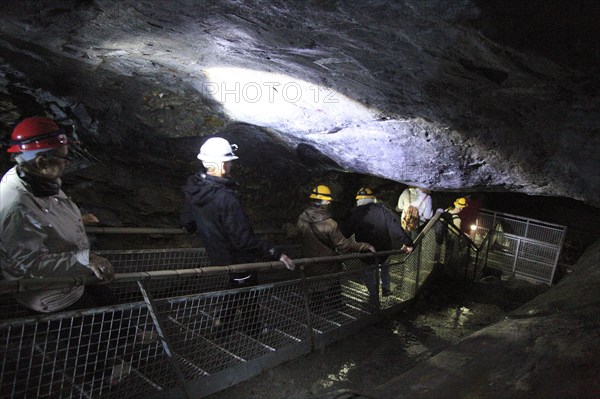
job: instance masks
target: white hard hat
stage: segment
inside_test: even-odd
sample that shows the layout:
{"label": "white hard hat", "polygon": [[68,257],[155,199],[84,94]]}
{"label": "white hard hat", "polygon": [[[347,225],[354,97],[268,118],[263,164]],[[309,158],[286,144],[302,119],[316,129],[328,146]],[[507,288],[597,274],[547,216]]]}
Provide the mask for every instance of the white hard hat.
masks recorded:
{"label": "white hard hat", "polygon": [[218,137],[214,137],[208,139],[201,147],[197,158],[203,161],[219,161],[224,162],[237,159],[239,158],[233,154],[237,149],[237,144],[230,144],[226,139]]}

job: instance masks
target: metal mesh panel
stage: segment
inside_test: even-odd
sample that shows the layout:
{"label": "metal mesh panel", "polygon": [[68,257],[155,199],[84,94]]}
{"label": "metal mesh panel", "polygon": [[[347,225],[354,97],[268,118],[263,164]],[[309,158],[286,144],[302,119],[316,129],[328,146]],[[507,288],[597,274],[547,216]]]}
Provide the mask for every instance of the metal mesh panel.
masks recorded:
{"label": "metal mesh panel", "polygon": [[516,216],[485,211],[478,216],[478,238],[491,225],[491,232],[488,238],[481,248],[487,252],[482,258],[481,264],[501,271],[505,274],[540,282],[551,284],[566,231],[565,227]]}
{"label": "metal mesh panel", "polygon": [[368,302],[368,293],[362,281],[362,269],[332,275],[320,276],[307,279],[308,302],[313,328],[316,333],[325,333],[350,323],[366,315],[370,314],[375,310]]}
{"label": "metal mesh panel", "polygon": [[518,258],[515,264],[515,274],[520,275],[524,277],[551,284],[556,260],[556,248],[554,247],[540,245],[539,243],[522,241],[519,247]]}
{"label": "metal mesh panel", "polygon": [[[436,251],[437,243],[435,239],[435,235],[433,229],[430,229],[424,236],[419,248],[420,252],[420,263],[419,280],[418,284],[420,288],[429,276],[433,270],[435,265],[435,255]],[[440,223],[438,220],[436,223]]]}
{"label": "metal mesh panel", "polygon": [[382,307],[386,308],[405,301],[411,299],[415,293],[414,289],[415,285],[416,273],[414,269],[414,263],[413,265],[408,261],[412,258],[409,257],[403,260],[395,259],[390,265],[391,282],[392,296],[383,299]]}
{"label": "metal mesh panel", "polygon": [[477,253],[469,241],[464,235],[460,235],[451,228],[442,243],[437,249],[436,258],[438,263],[444,265],[445,271],[457,277],[470,278],[474,278],[476,273],[477,266],[476,261]]}
{"label": "metal mesh panel", "polygon": [[[101,251],[97,253],[105,257],[111,262],[116,273],[139,272],[165,270],[190,269],[211,266],[204,248],[171,249],[116,251]],[[153,292],[154,298],[166,298],[174,296],[192,295],[201,292],[221,291],[229,288],[229,278],[225,275],[218,276],[199,276],[147,282],[148,289]],[[116,297],[120,304],[143,299],[136,284],[131,282],[130,284],[119,284],[114,291]],[[257,272],[260,283],[268,283],[299,278],[299,273],[286,270],[270,270],[266,272]],[[293,245],[279,247],[282,251],[292,257],[298,257],[300,252],[299,246]]]}
{"label": "metal mesh panel", "polygon": [[[566,232],[566,227],[533,219],[486,210],[482,210],[478,216],[477,221],[478,232],[485,236],[489,230],[493,229],[510,234],[546,243],[560,246],[564,239]],[[501,227],[499,228],[495,225],[498,221]]]}
{"label": "metal mesh panel", "polygon": [[[240,289],[214,290],[226,285],[227,275],[160,279],[141,282],[142,292],[130,283],[112,283],[109,288],[123,301],[144,297],[146,302],[135,302],[110,307],[9,320],[0,321],[0,351],[5,354],[0,371],[0,396],[13,398],[28,397],[120,397],[144,397],[152,393],[180,388],[180,381],[186,381],[185,388],[211,385],[198,382],[221,375],[229,369],[255,362],[260,366],[256,370],[291,359],[281,355],[270,357],[273,353],[306,346],[312,335],[335,336],[338,331],[378,312],[378,307],[369,302],[369,295],[364,283],[364,267],[359,261],[345,261],[345,271],[335,274],[302,279],[299,271],[278,270],[261,272],[262,285]],[[380,307],[389,308],[413,297],[434,268],[436,243],[433,232],[429,229],[419,247],[410,256],[400,255],[389,257],[392,295],[381,297]],[[171,256],[167,250],[104,253],[122,271],[138,271],[197,266],[204,263],[202,250],[174,250]],[[158,331],[162,331],[165,341],[158,340]]]}
{"label": "metal mesh panel", "polygon": [[2,318],[8,318],[25,317],[32,314],[22,306],[16,302],[12,296],[6,295],[2,295],[0,298],[0,315],[2,315]]}
{"label": "metal mesh panel", "polygon": [[507,275],[512,275],[515,260],[515,256],[513,254],[500,252],[490,252],[487,257],[487,266],[500,270]]}
{"label": "metal mesh panel", "polygon": [[564,229],[557,228],[541,225],[533,224],[528,225],[528,231],[526,237],[529,238],[546,243],[557,245],[560,245],[563,239],[564,235]]}
{"label": "metal mesh panel", "polygon": [[525,259],[546,264],[550,265],[554,262],[556,255],[556,247],[546,246],[540,245],[539,243],[526,241],[522,241],[519,250],[519,257]]}
{"label": "metal mesh panel", "polygon": [[104,257],[111,262],[116,273],[122,273],[146,271],[168,270],[196,268],[209,266],[209,261],[204,248],[187,248],[185,249],[163,249],[141,250],[113,251],[98,251],[97,254]]}
{"label": "metal mesh panel", "polygon": [[[90,312],[84,315],[71,312],[17,322],[0,324],[0,347],[4,357],[0,371],[0,397],[63,397],[141,397],[149,392],[171,387],[172,376],[164,363],[153,365],[164,378],[160,381],[149,381],[146,373],[142,378],[138,369],[134,370],[137,364],[143,363],[144,369],[151,366],[153,360],[162,359],[162,348],[157,341],[152,322],[149,318],[145,304],[125,308]],[[140,384],[131,392],[126,384],[119,384],[126,374],[131,376],[129,383],[141,378],[145,384]]]}
{"label": "metal mesh panel", "polygon": [[[169,279],[164,279],[146,282],[148,287],[153,293],[156,298],[164,298],[195,294],[201,292],[207,292],[224,290],[229,288],[229,279],[227,275],[217,275],[213,276],[176,277]],[[135,282],[119,284],[112,288],[119,303],[124,303],[143,300],[143,298]]]}

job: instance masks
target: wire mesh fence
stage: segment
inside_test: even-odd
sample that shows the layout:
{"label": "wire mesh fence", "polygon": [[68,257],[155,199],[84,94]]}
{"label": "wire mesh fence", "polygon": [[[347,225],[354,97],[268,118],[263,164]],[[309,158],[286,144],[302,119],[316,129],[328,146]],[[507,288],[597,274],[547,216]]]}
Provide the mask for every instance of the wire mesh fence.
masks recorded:
{"label": "wire mesh fence", "polygon": [[[144,302],[109,309],[40,316],[1,323],[0,336],[3,358],[0,370],[0,398],[31,398],[46,397],[50,398],[111,397],[130,397],[134,394],[142,395],[161,389],[170,388],[171,381],[170,370],[165,364],[159,365],[153,363],[163,361],[162,348],[156,339],[153,325]],[[157,368],[166,377],[160,380],[161,384],[142,384],[151,367]],[[136,373],[132,373],[131,365],[137,362],[145,366]],[[118,384],[126,376],[131,375],[132,391],[127,384]]]}
{"label": "wire mesh fence", "polygon": [[566,226],[559,225],[524,217],[482,209],[478,215],[477,222],[477,235],[484,238],[489,230],[493,230],[507,234],[517,236],[544,243],[559,246],[563,243],[566,233]]}
{"label": "wire mesh fence", "polygon": [[558,260],[566,234],[566,227],[541,221],[487,210],[483,210],[478,216],[475,240],[485,252],[480,259],[482,268],[487,267],[501,271],[503,275],[511,276],[550,285],[552,284]]}
{"label": "wire mesh fence", "polygon": [[[391,293],[385,296],[380,291],[379,304],[371,303],[364,279],[367,266],[349,256],[342,257],[345,267],[338,273],[306,278],[301,271],[258,269],[260,285],[227,290],[228,268],[214,268],[217,272],[204,276],[160,276],[166,268],[179,269],[206,265],[205,254],[200,250],[117,251],[103,253],[120,273],[143,272],[152,278],[120,282],[118,278],[109,286],[118,299],[113,306],[20,317],[4,314],[0,323],[0,351],[5,354],[0,367],[0,398],[76,398],[201,397],[257,374],[262,370],[313,350],[320,338],[340,334],[367,320],[375,321],[378,316],[413,297],[434,268],[438,246],[434,229],[427,225],[413,253],[408,256],[395,252],[388,261]],[[380,273],[380,265],[372,265],[371,270]],[[287,248],[286,253],[294,255],[293,249]]]}

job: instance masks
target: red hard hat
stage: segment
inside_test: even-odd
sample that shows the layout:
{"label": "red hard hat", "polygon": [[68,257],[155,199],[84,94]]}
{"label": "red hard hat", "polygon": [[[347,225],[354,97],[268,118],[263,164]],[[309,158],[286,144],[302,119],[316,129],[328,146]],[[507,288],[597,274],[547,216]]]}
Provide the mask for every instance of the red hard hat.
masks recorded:
{"label": "red hard hat", "polygon": [[27,118],[16,125],[12,133],[7,152],[12,153],[17,153],[42,149],[57,148],[67,144],[68,140],[63,129],[50,118],[36,116]]}

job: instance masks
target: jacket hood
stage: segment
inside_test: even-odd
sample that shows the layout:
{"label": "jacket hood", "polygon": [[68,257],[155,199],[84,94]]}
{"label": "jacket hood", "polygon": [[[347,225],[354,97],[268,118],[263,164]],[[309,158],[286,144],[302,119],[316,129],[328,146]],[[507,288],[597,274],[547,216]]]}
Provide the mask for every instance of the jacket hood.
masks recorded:
{"label": "jacket hood", "polygon": [[231,179],[208,175],[202,172],[200,172],[189,178],[183,190],[190,198],[192,203],[200,206],[210,201],[222,190],[228,190],[235,194],[238,184]]}
{"label": "jacket hood", "polygon": [[300,219],[305,222],[311,224],[317,223],[327,219],[331,218],[331,215],[328,210],[316,207],[309,207],[301,214]]}

